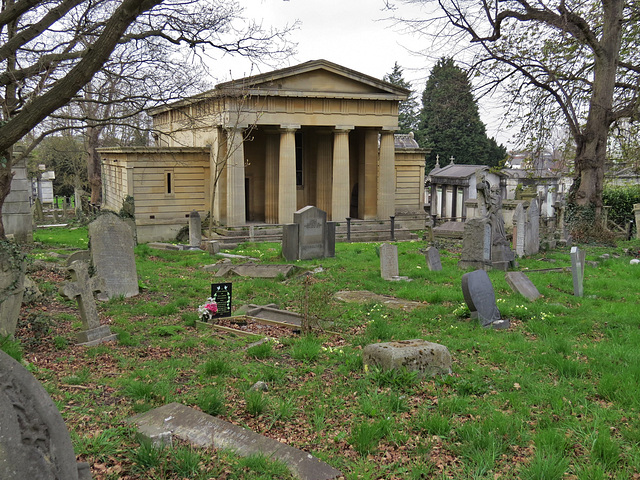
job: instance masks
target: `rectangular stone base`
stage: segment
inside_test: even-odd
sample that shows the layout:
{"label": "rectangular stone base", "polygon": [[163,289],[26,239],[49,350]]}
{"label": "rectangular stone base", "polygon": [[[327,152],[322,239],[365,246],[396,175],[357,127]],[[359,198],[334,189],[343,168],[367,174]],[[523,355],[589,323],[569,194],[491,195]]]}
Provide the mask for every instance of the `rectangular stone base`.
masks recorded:
{"label": "rectangular stone base", "polygon": [[451,355],[445,346],[420,339],[411,339],[413,340],[396,341],[366,345],[363,351],[363,364],[368,365],[375,365],[385,370],[404,368],[411,371],[416,371],[421,375],[451,374]]}
{"label": "rectangular stone base", "polygon": [[101,326],[91,329],[77,333],[77,340],[79,345],[91,346],[99,344],[108,341],[117,340],[117,334],[112,334],[108,325],[101,325]]}

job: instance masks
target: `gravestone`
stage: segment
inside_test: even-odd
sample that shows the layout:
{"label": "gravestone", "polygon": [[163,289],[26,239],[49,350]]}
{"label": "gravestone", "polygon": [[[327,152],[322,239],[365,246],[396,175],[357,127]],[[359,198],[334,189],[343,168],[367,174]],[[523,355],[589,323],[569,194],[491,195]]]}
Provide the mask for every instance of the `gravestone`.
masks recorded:
{"label": "gravestone", "polygon": [[92,262],[97,274],[104,279],[105,283],[104,297],[109,298],[120,296],[129,297],[137,295],[139,291],[134,252],[134,241],[130,230],[126,223],[114,214],[103,214],[89,224],[89,232]]}
{"label": "gravestone", "polygon": [[504,329],[510,327],[509,320],[502,319],[496,303],[494,289],[486,271],[482,270],[477,270],[472,272],[466,273],[462,276],[462,288],[465,301],[471,313],[471,319],[478,319],[483,327],[491,327],[495,329]]}
{"label": "gravestone", "polygon": [[529,300],[534,301],[541,296],[538,290],[528,277],[522,272],[507,272],[505,276],[506,281],[515,292],[519,293]]}
{"label": "gravestone", "polygon": [[97,310],[93,292],[98,292],[104,289],[104,279],[96,276],[89,277],[87,263],[80,261],[75,261],[67,268],[71,275],[71,281],[63,284],[59,291],[63,297],[76,301],[79,309],[83,326],[85,330],[77,333],[78,345],[93,346],[108,341],[116,340],[118,335],[112,334],[108,325],[100,325],[99,316]]}
{"label": "gravestone", "polygon": [[540,249],[540,211],[538,205],[538,201],[535,197],[531,201],[526,213],[525,237],[524,240],[524,251],[525,255],[536,255]]}
{"label": "gravestone", "polygon": [[18,362],[0,350],[0,479],[5,480],[39,480],[49,479],[72,480],[91,480],[91,473],[87,463],[77,463],[69,433],[57,408],[41,384]]}
{"label": "gravestone", "polygon": [[189,215],[189,246],[194,247],[200,248],[201,243],[202,239],[202,235],[201,218],[199,214],[196,210],[192,210]]}
{"label": "gravestone", "polygon": [[363,365],[376,365],[384,370],[393,370],[404,368],[410,371],[415,371],[422,376],[426,375],[451,374],[451,355],[445,346],[420,339],[411,339],[413,340],[396,341],[366,345],[363,351]]}
{"label": "gravestone", "polygon": [[91,260],[91,250],[78,250],[69,255],[66,260],[66,265],[69,266],[75,261],[79,261],[90,262]]}
{"label": "gravestone", "polygon": [[577,246],[573,246],[570,253],[571,257],[572,271],[574,294],[575,296],[582,297],[584,293],[583,288],[584,271],[586,251],[580,250]]}
{"label": "gravestone", "polygon": [[169,443],[172,436],[197,446],[233,451],[236,455],[243,456],[262,455],[266,458],[283,462],[296,477],[302,480],[331,480],[342,476],[341,472],[308,453],[252,431],[178,403],[171,403],[133,417],[129,421],[137,426],[139,433],[152,442],[160,440],[156,443]]}
{"label": "gravestone", "polygon": [[25,264],[21,257],[16,257],[14,252],[9,243],[7,243],[5,248],[0,245],[0,336],[13,336],[15,332],[24,294]]}
{"label": "gravestone", "polygon": [[425,253],[425,257],[428,267],[430,271],[442,271],[442,266],[439,252],[437,248],[431,246],[427,248]]}
{"label": "gravestone", "polygon": [[221,277],[232,275],[236,275],[254,278],[277,278],[279,277],[286,278],[296,269],[295,265],[289,264],[279,265],[281,264],[265,265],[259,265],[252,262],[247,262],[240,265],[236,265],[229,263],[220,265],[214,276]]}
{"label": "gravestone", "polygon": [[519,257],[523,257],[525,254],[525,235],[526,215],[524,207],[522,203],[518,203],[513,215],[513,227],[512,236],[515,253]]}
{"label": "gravestone", "polygon": [[397,245],[383,243],[380,247],[379,251],[380,255],[380,265],[382,278],[386,280],[390,280],[399,276]]}
{"label": "gravestone", "polygon": [[294,223],[283,225],[282,254],[289,261],[304,259],[335,257],[335,234],[336,222],[326,222],[326,213],[314,206],[307,206],[294,213]]}
{"label": "gravestone", "polygon": [[417,308],[425,306],[426,304],[394,297],[390,295],[381,295],[365,290],[360,290],[356,291],[339,291],[333,294],[334,299],[345,302],[350,302],[362,304],[371,303],[378,303],[393,309],[400,309],[406,311],[411,311]]}
{"label": "gravestone", "polygon": [[231,317],[232,313],[232,283],[220,283],[216,284],[211,284],[211,297],[216,302],[218,310],[213,316],[213,318]]}

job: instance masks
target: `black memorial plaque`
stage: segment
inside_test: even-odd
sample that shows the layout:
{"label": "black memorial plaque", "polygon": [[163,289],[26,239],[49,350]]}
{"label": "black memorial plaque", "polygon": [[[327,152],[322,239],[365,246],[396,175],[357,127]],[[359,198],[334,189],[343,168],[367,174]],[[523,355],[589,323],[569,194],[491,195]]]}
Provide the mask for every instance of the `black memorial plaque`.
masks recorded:
{"label": "black memorial plaque", "polygon": [[232,316],[232,283],[220,283],[216,284],[211,284],[211,296],[217,305],[217,313],[213,315],[213,318],[228,317]]}

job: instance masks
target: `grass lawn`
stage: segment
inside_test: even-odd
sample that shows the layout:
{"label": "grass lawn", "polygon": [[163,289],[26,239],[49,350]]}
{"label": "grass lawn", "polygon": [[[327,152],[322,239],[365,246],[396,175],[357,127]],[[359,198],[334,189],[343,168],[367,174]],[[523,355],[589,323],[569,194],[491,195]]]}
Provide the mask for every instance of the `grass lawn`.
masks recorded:
{"label": "grass lawn", "polygon": [[[302,268],[324,267],[305,284],[304,277],[270,280],[233,277],[233,305],[275,303],[281,308],[301,312],[305,309],[334,323],[328,329],[305,336],[289,335],[255,348],[245,348],[258,338],[227,337],[197,323],[197,308],[209,295],[211,283],[222,282],[200,268],[217,260],[202,252],[158,251],[142,245],[135,248],[141,295],[127,299],[113,299],[98,306],[101,318],[119,337],[118,343],[88,348],[74,346],[74,336],[81,326],[76,306],[56,293],[65,276],[54,255],[86,247],[87,231],[79,230],[39,229],[28,258],[36,260],[31,275],[45,295],[44,301],[23,307],[17,338],[20,344],[5,342],[3,348],[19,355],[52,396],[70,429],[77,455],[91,464],[94,479],[291,479],[284,465],[261,457],[239,458],[228,452],[197,449],[180,444],[161,450],[139,444],[126,418],[170,402],[180,402],[307,451],[342,471],[346,479],[499,478],[548,479],[640,479],[640,265],[630,265],[625,249],[638,253],[640,241],[624,242],[615,247],[585,246],[588,261],[599,261],[585,268],[584,298],[574,297],[570,271],[538,271],[570,265],[569,249],[554,250],[518,262],[544,297],[532,303],[510,290],[501,271],[489,271],[502,316],[512,321],[507,331],[484,330],[468,318],[462,295],[459,245],[441,249],[443,272],[429,272],[421,249],[425,242],[398,242],[400,274],[412,278],[412,282],[388,282],[381,279],[376,244],[336,244],[336,258],[295,262]],[[420,338],[447,346],[453,358],[453,375],[421,379],[407,372],[386,372],[362,367],[361,349],[371,342]],[[366,290],[422,303],[422,307],[406,313],[373,303],[341,303],[332,298],[337,290]],[[284,263],[278,243],[244,244],[231,253],[259,258],[262,263]],[[268,383],[268,393],[253,392],[248,389],[258,380]]]}

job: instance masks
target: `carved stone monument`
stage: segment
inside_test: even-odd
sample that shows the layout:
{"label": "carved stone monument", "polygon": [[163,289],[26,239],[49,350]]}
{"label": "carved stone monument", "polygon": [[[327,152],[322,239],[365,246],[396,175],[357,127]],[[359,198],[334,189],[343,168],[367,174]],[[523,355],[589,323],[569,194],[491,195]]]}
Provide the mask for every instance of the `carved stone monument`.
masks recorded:
{"label": "carved stone monument", "polygon": [[92,262],[98,275],[104,278],[105,284],[104,297],[109,298],[120,296],[129,297],[137,295],[139,291],[134,252],[134,240],[130,229],[127,224],[114,214],[102,214],[89,225],[89,232]]}
{"label": "carved stone monument", "polygon": [[0,350],[0,479],[5,480],[39,480],[49,479],[72,480],[91,480],[91,473],[87,463],[77,463],[68,431],[61,416],[54,403],[40,383],[18,362]]}
{"label": "carved stone monument", "polygon": [[489,269],[494,268],[505,270],[514,265],[515,256],[509,245],[506,236],[502,211],[502,199],[499,186],[491,186],[486,179],[486,172],[480,171],[476,174],[477,178],[476,183],[479,210],[481,217],[468,220],[465,224],[463,238],[463,247],[459,268],[478,268]]}
{"label": "carved stone monument", "polygon": [[108,325],[100,325],[99,316],[97,310],[93,292],[103,291],[105,282],[101,277],[89,277],[87,264],[81,261],[74,261],[68,268],[72,278],[71,282],[66,282],[60,289],[60,294],[64,297],[73,300],[77,302],[83,324],[85,330],[77,334],[78,343],[81,345],[90,346],[108,341],[115,340],[117,336],[112,334]]}
{"label": "carved stone monument", "polygon": [[335,232],[336,222],[326,222],[326,213],[314,206],[307,206],[294,213],[294,223],[283,225],[283,233],[282,252],[284,257],[289,261],[301,259],[309,259],[331,257],[335,257]]}

